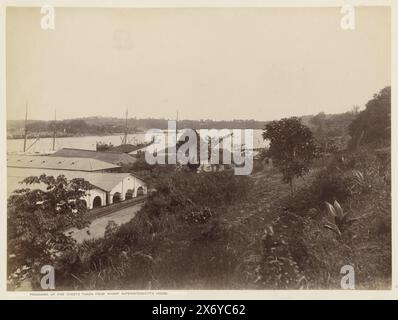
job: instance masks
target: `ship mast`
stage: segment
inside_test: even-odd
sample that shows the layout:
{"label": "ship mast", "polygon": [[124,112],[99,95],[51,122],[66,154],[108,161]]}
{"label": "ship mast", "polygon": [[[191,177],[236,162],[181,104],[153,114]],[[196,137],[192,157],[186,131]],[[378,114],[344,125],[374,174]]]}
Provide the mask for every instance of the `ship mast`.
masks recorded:
{"label": "ship mast", "polygon": [[176,115],[176,139],[178,142],[178,127],[179,113],[179,112],[177,108]]}
{"label": "ship mast", "polygon": [[27,134],[27,119],[28,109],[28,105],[26,101],[26,109],[25,116],[24,133],[24,139],[23,152],[27,151],[26,150]]}
{"label": "ship mast", "polygon": [[128,109],[126,109],[126,113],[125,126],[125,132],[123,144],[127,145],[125,144],[127,144],[128,128]]}
{"label": "ship mast", "polygon": [[56,109],[55,112],[54,122],[53,133],[53,141],[52,150],[55,151],[55,147],[56,135]]}

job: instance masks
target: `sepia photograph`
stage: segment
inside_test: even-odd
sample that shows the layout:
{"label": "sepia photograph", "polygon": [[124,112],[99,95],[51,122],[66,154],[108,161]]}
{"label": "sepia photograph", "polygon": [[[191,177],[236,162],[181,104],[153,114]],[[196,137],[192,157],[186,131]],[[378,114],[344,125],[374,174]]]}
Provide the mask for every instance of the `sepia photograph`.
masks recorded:
{"label": "sepia photograph", "polygon": [[6,6],[5,11],[5,118],[6,145],[3,149],[6,169],[3,223],[6,227],[6,289],[8,293],[118,291],[223,290],[245,291],[284,290],[390,290],[394,289],[392,264],[391,89],[391,7],[386,5],[191,7],[122,7],[86,6],[80,6]]}

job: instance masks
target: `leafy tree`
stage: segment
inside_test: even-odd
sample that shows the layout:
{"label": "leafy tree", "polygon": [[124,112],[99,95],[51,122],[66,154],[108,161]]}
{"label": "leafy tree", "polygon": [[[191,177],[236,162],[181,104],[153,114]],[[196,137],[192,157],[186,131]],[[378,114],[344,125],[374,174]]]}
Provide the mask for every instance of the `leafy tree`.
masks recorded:
{"label": "leafy tree", "polygon": [[364,110],[358,114],[357,118],[352,121],[349,127],[349,132],[352,139],[352,145],[354,146],[358,145],[361,141],[365,143],[382,143],[390,140],[391,134],[391,121],[390,117],[391,111],[391,87],[386,87],[376,94],[371,100],[367,102],[365,110]]}
{"label": "leafy tree", "polygon": [[63,234],[68,227],[84,228],[88,223],[84,217],[86,206],[82,199],[86,190],[90,190],[90,184],[82,179],[73,179],[69,181],[62,175],[55,178],[51,176],[42,175],[38,177],[31,176],[21,181],[28,185],[39,184],[46,187],[31,189],[27,188],[18,190],[9,197],[7,214],[8,222],[8,271],[9,277],[15,284],[27,277],[32,278],[39,276],[41,267],[47,264],[55,266],[59,258],[66,252],[75,249],[76,243],[69,235]]}
{"label": "leafy tree", "polygon": [[301,124],[300,118],[295,117],[285,118],[278,121],[273,121],[267,124],[263,133],[263,138],[270,141],[270,145],[268,153],[273,159],[276,167],[280,170],[283,176],[283,181],[290,184],[292,188],[293,179],[296,177],[302,177],[308,173],[311,161],[319,156],[319,151],[312,134],[311,130],[307,127]]}

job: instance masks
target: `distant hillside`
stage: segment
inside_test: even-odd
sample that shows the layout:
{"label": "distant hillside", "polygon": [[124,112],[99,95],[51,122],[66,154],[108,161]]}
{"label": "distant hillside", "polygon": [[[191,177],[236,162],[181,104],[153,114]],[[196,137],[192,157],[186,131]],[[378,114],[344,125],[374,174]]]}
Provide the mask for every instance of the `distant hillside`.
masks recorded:
{"label": "distant hillside", "polygon": [[[69,136],[86,135],[96,135],[117,134],[125,131],[126,119],[107,117],[88,117],[84,118],[61,120],[56,122],[56,127],[57,135]],[[265,121],[245,120],[219,121],[207,120],[178,120],[178,128],[207,129],[263,129],[266,123]],[[127,122],[130,133],[148,130],[152,128],[163,129],[167,129],[167,119],[158,119],[152,118],[140,119],[130,118]],[[51,136],[54,129],[54,121],[28,120],[27,125],[28,132],[32,136]],[[24,120],[9,120],[7,123],[7,132],[9,138],[22,138],[24,130]]]}
{"label": "distant hillside", "polygon": [[[57,136],[101,135],[114,134],[120,133],[125,131],[125,119],[112,117],[88,117],[82,118],[56,121],[56,126]],[[207,129],[264,129],[265,125],[268,121],[244,120],[221,121],[207,120],[178,120],[178,128]],[[315,116],[311,115],[302,117],[302,122],[315,131],[318,127],[320,122],[313,122],[312,118],[322,118],[322,125],[329,130],[335,131],[336,135],[346,133],[348,126],[354,117],[352,113],[346,113],[333,115]],[[167,129],[167,119],[146,118],[142,119],[130,118],[127,122],[130,133],[148,130],[149,128]],[[28,132],[30,136],[40,136],[42,137],[51,136],[54,129],[54,121],[28,120]],[[8,138],[22,138],[24,130],[24,120],[7,120],[7,130]]]}
{"label": "distant hillside", "polygon": [[349,111],[344,113],[338,114],[325,114],[321,112],[314,116],[314,115],[305,116],[301,117],[302,123],[306,125],[313,131],[319,130],[320,126],[324,130],[326,130],[330,135],[334,135],[338,136],[341,135],[348,134],[348,129],[350,124],[356,117],[358,113]]}

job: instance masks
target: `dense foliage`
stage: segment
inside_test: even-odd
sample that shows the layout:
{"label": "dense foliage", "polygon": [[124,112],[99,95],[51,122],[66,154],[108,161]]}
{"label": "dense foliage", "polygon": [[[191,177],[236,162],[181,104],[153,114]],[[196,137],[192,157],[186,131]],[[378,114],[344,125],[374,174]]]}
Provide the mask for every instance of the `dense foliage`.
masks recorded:
{"label": "dense foliage", "polygon": [[[268,232],[263,239],[263,258],[259,272],[263,286],[267,288],[288,288],[292,289],[305,288],[327,288],[340,289],[341,267],[348,264],[355,268],[355,288],[378,289],[391,287],[391,187],[389,181],[390,167],[369,148],[362,148],[354,152],[345,152],[343,156],[334,157],[327,167],[319,172],[308,186],[304,187],[292,197],[287,197],[283,202],[283,209],[272,224],[272,233]],[[330,216],[330,202],[341,211],[341,216]]]}
{"label": "dense foliage", "polygon": [[378,93],[374,95],[373,99],[367,102],[365,110],[359,113],[358,117],[349,125],[349,132],[353,139],[353,145],[356,146],[361,142],[366,143],[382,143],[390,140],[391,132],[391,87],[386,87]]}
{"label": "dense foliage", "polygon": [[269,140],[270,144],[268,154],[274,161],[275,165],[281,172],[283,176],[283,180],[291,184],[294,178],[303,176],[308,173],[311,161],[317,157],[319,153],[318,148],[314,140],[311,130],[307,127],[301,124],[300,119],[296,117],[280,119],[279,121],[273,121],[265,126],[265,130],[263,134],[263,138]]}
{"label": "dense foliage", "polygon": [[28,177],[23,182],[28,186],[33,184],[34,189],[20,189],[9,197],[7,217],[8,225],[8,271],[9,279],[17,284],[21,280],[30,276],[38,277],[41,266],[48,264],[54,266],[62,254],[75,248],[75,241],[69,236],[64,234],[65,228],[70,227],[83,228],[87,223],[84,218],[86,207],[81,199],[84,194],[91,186],[82,179],[74,179],[69,181],[63,176],[54,177],[43,175],[38,177]]}
{"label": "dense foliage", "polygon": [[[320,146],[320,150],[324,155],[336,152],[345,149],[349,140],[348,127],[349,125],[356,116],[356,111],[333,115],[327,115],[322,112],[312,117],[310,117],[306,124],[312,131],[315,139]],[[302,123],[307,119],[302,118]]]}

